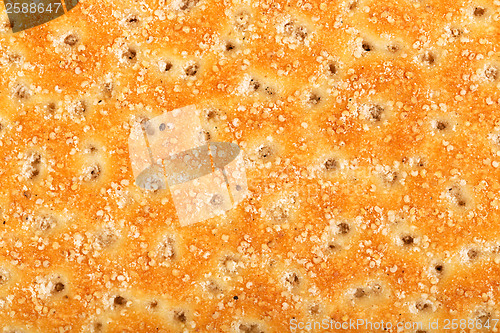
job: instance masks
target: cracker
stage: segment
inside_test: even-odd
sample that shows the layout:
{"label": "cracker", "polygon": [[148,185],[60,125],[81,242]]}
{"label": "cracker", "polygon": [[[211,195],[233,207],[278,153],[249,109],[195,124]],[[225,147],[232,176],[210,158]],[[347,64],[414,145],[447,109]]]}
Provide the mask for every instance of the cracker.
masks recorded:
{"label": "cracker", "polygon": [[[248,3],[182,0],[141,2],[84,0],[63,2],[67,13],[30,29],[14,32],[6,13],[0,19],[0,314],[0,332],[289,332],[291,323],[328,321],[329,325],[312,331],[341,331],[330,324],[356,320],[392,322],[392,333],[399,322],[419,323],[404,332],[444,331],[444,319],[494,325],[498,315],[499,242],[498,231],[500,144],[499,5],[494,1],[463,2],[365,1],[303,2],[264,1]],[[200,172],[195,179],[203,196],[195,196],[187,182],[169,183],[161,159],[202,146],[208,141],[235,144],[242,152],[221,168]],[[199,123],[186,120],[184,129],[199,132],[168,151],[153,133],[138,148],[131,144],[147,137],[147,122],[157,130],[174,111],[192,105],[199,111]],[[201,207],[195,219],[187,203]],[[365,326],[344,331],[370,332]],[[438,320],[439,328],[425,326]]]}

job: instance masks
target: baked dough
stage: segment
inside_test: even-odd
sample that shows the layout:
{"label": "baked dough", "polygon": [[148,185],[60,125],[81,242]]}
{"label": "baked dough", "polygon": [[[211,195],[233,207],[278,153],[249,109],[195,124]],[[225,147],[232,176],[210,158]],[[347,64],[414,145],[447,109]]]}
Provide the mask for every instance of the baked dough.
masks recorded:
{"label": "baked dough", "polygon": [[[398,322],[423,323],[399,332],[444,332],[446,320],[465,320],[494,326],[499,316],[500,241],[499,237],[500,95],[500,1],[399,0],[318,1],[100,0],[83,0],[69,12],[45,24],[13,34],[6,14],[2,11],[0,33],[0,332],[289,332],[292,319],[297,323],[358,320],[391,322],[394,333]],[[152,191],[135,186],[127,142],[133,127],[169,111],[193,104],[202,111],[202,126],[212,141],[237,143],[244,154],[249,196],[224,214],[186,226],[181,226],[168,188]],[[314,328],[312,332],[364,332],[377,331],[363,327],[342,329]],[[425,325],[438,319],[439,328],[430,329]]]}

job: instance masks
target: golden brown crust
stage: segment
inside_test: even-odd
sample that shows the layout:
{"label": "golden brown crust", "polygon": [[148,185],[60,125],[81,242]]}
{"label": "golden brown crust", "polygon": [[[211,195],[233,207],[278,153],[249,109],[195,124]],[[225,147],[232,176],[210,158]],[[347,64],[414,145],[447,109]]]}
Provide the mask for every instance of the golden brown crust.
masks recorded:
{"label": "golden brown crust", "polygon": [[[37,332],[286,332],[293,317],[299,322],[354,319],[425,322],[448,319],[498,319],[498,237],[500,126],[497,120],[500,101],[500,3],[496,1],[364,1],[306,2],[264,1],[253,3],[194,0],[137,2],[85,1],[61,18],[14,35],[4,25],[0,34],[0,182],[0,330]],[[132,124],[193,102],[206,113],[204,125],[213,139],[238,143],[245,154],[250,196],[227,214],[186,227],[180,227],[168,189],[150,193],[135,186],[128,155],[128,137]]]}

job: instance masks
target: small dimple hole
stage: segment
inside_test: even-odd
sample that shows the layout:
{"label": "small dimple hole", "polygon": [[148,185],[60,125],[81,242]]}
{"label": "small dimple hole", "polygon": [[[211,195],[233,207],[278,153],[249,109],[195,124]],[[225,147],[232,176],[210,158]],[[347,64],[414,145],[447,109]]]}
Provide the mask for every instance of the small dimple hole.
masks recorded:
{"label": "small dimple hole", "polygon": [[169,61],[165,62],[165,63],[162,69],[165,72],[167,72],[171,70],[173,66],[174,65],[170,62]]}
{"label": "small dimple hole", "polygon": [[444,268],[443,269],[443,265],[439,264],[434,267],[436,271],[436,272],[441,273],[442,273]]}
{"label": "small dimple hole", "polygon": [[240,262],[236,257],[232,256],[226,256],[226,257],[222,259],[221,263],[224,270],[229,273],[234,273],[237,271],[238,267],[240,264]]}
{"label": "small dimple hole", "polygon": [[247,29],[249,24],[250,19],[250,15],[246,12],[242,11],[235,15],[235,27],[239,30],[243,31]]}
{"label": "small dimple hole", "polygon": [[79,115],[83,115],[86,111],[87,110],[87,106],[85,102],[83,101],[77,101],[79,102],[75,103],[73,109],[75,113]]}
{"label": "small dimple hole", "polygon": [[486,11],[487,10],[483,7],[482,7],[479,6],[474,8],[473,15],[476,17],[483,17],[485,15]]}
{"label": "small dimple hole", "polygon": [[227,51],[233,51],[235,48],[235,44],[231,42],[226,42],[225,49]]}
{"label": "small dimple hole", "polygon": [[137,55],[137,51],[134,49],[130,47],[123,53],[123,58],[131,62],[135,62],[136,60]]}
{"label": "small dimple hole", "polygon": [[164,261],[171,260],[175,259],[176,255],[175,244],[174,238],[168,237],[160,243],[159,254],[160,259]]}
{"label": "small dimple hole", "polygon": [[308,31],[307,30],[304,26],[300,25],[296,25],[294,21],[289,21],[291,22],[286,23],[284,27],[285,34],[295,37],[296,40],[300,42],[304,42],[308,35]]}
{"label": "small dimple hole", "polygon": [[10,29],[14,27],[15,25],[15,20],[7,20],[4,25],[4,26],[6,29]]}
{"label": "small dimple hole", "polygon": [[197,74],[199,67],[197,64],[191,64],[193,65],[188,65],[185,69],[185,74],[188,76],[195,76]]}
{"label": "small dimple hole", "polygon": [[261,159],[266,159],[270,158],[273,154],[273,153],[272,149],[268,146],[264,146],[260,148],[258,152]]}
{"label": "small dimple hole", "polygon": [[64,39],[64,43],[69,46],[72,47],[76,45],[78,43],[79,39],[76,35],[72,34],[68,34]]}
{"label": "small dimple hole", "polygon": [[41,155],[37,152],[32,152],[31,154],[27,156],[26,162],[24,166],[24,170],[25,176],[29,179],[33,179],[37,177],[40,173],[41,169]]}
{"label": "small dimple hole", "polygon": [[448,192],[449,191],[451,196],[456,203],[459,207],[465,207],[467,204],[466,199],[460,187],[459,187],[455,185],[453,186],[448,188]]}
{"label": "small dimple hole", "polygon": [[364,289],[362,288],[356,288],[356,289],[354,293],[354,297],[357,298],[361,298],[367,295],[366,294],[366,293]]}
{"label": "small dimple hole", "polygon": [[90,175],[92,179],[96,179],[99,176],[100,172],[100,167],[98,165],[94,165],[92,168],[91,172],[90,170]]}
{"label": "small dimple hole", "polygon": [[268,87],[264,87],[266,88],[264,89],[267,95],[271,96],[275,95],[275,91],[272,87],[266,86]]}
{"label": "small dimple hole", "polygon": [[219,206],[223,203],[223,199],[222,195],[218,194],[214,194],[211,199],[210,202],[211,205],[215,206]]}
{"label": "small dimple hole", "polygon": [[499,71],[497,67],[491,65],[487,67],[484,72],[485,76],[488,80],[493,81],[497,80],[499,76]]}
{"label": "small dimple hole", "polygon": [[376,285],[373,285],[371,289],[374,294],[380,294],[382,291],[382,286],[378,284],[374,284]]}
{"label": "small dimple hole", "polygon": [[42,231],[47,231],[53,229],[57,224],[57,223],[56,219],[52,216],[49,216],[43,215],[38,218],[37,217],[37,222],[38,228]]}
{"label": "small dimple hole", "polygon": [[336,64],[332,62],[331,61],[328,65],[328,70],[331,76],[332,75],[333,75],[337,73],[338,69]]}
{"label": "small dimple hole", "polygon": [[103,94],[105,98],[111,98],[114,86],[113,88],[113,83],[111,82],[105,82],[103,86]]}
{"label": "small dimple hole", "polygon": [[330,253],[334,252],[334,251],[338,250],[339,246],[336,244],[332,242],[329,242],[326,247],[327,251]]}
{"label": "small dimple hole", "polygon": [[87,182],[94,181],[101,175],[101,167],[98,165],[100,164],[93,164],[87,168],[83,179]]}
{"label": "small dimple hole", "polygon": [[463,33],[461,29],[457,28],[454,28],[450,29],[451,36],[456,38],[461,36]]}
{"label": "small dimple hole", "polygon": [[253,91],[257,91],[259,88],[260,87],[260,83],[255,79],[251,79],[249,85],[250,89]]}
{"label": "small dimple hole", "polygon": [[437,121],[436,124],[436,129],[440,130],[441,131],[445,130],[447,127],[447,123],[443,121]]}
{"label": "small dimple hole", "polygon": [[397,53],[400,49],[401,48],[397,45],[395,44],[391,44],[387,46],[388,51],[392,53]]}
{"label": "small dimple hole", "polygon": [[144,128],[147,135],[152,136],[155,134],[155,128],[150,124],[152,123],[145,123]]}
{"label": "small dimple hole", "polygon": [[475,249],[469,249],[467,253],[467,255],[470,260],[474,260],[478,258],[479,255],[479,251]]}
{"label": "small dimple hole", "polygon": [[51,103],[46,104],[46,110],[50,113],[54,113],[56,111],[57,107],[55,103],[53,102],[49,102]]}
{"label": "small dimple hole", "polygon": [[207,282],[206,287],[207,291],[215,295],[220,294],[223,292],[222,288],[216,282],[212,280],[211,280]]}
{"label": "small dimple hole", "polygon": [[180,323],[186,323],[187,319],[185,312],[181,310],[179,310],[174,312],[174,320]]}
{"label": "small dimple hole", "polygon": [[206,119],[209,121],[215,120],[219,120],[219,114],[217,110],[215,109],[209,109],[206,114]]}
{"label": "small dimple hole", "polygon": [[291,21],[289,22],[284,25],[284,31],[289,35],[291,35],[293,32],[294,23]]}
{"label": "small dimple hole", "polygon": [[309,96],[308,103],[312,105],[316,105],[320,103],[321,97],[315,93],[311,93]]}
{"label": "small dimple hole", "polygon": [[418,302],[415,306],[418,311],[426,311],[430,309],[431,307],[431,305],[429,303],[425,302]]}
{"label": "small dimple hole", "polygon": [[300,284],[300,280],[298,276],[295,272],[293,272],[288,274],[287,273],[286,279],[285,279],[288,285],[292,288],[298,287]]}
{"label": "small dimple hole", "polygon": [[[276,240],[272,239],[270,240],[265,244],[270,248],[275,248],[277,244]],[[270,265],[272,266],[274,263],[275,262],[271,262]]]}
{"label": "small dimple hole", "polygon": [[130,24],[137,24],[139,22],[139,18],[135,15],[129,15],[131,16],[127,17],[126,22]]}
{"label": "small dimple hole", "polygon": [[386,172],[383,176],[384,181],[389,184],[393,184],[397,181],[398,177],[398,173],[394,171],[388,171],[390,172]]}
{"label": "small dimple hole", "polygon": [[414,244],[414,239],[413,237],[409,235],[404,235],[406,236],[401,237],[401,239],[404,245],[409,246]]}
{"label": "small dimple hole", "polygon": [[476,316],[477,320],[484,326],[482,327],[487,327],[490,320],[491,320],[492,316],[493,315],[489,312],[481,309],[482,310],[479,310]]}
{"label": "small dimple hole", "polygon": [[306,27],[300,26],[295,29],[295,35],[298,40],[302,42],[305,40],[308,34]]}
{"label": "small dimple hole", "polygon": [[338,166],[338,162],[334,159],[332,158],[328,158],[324,163],[324,166],[327,171],[328,169],[328,171],[337,169],[339,165]]}
{"label": "small dimple hole", "polygon": [[10,273],[5,269],[1,267],[0,268],[0,285],[5,284],[10,280]]}
{"label": "small dimple hole", "polygon": [[179,8],[184,11],[187,11],[194,7],[199,1],[200,0],[181,0],[181,2]]}
{"label": "small dimple hole", "polygon": [[374,104],[376,105],[371,105],[369,108],[369,115],[371,120],[377,122],[381,120],[382,119],[382,115],[384,111],[384,110],[380,105]]}
{"label": "small dimple hole", "polygon": [[52,292],[55,293],[59,293],[61,292],[65,289],[65,285],[61,282],[57,282],[54,286]]}
{"label": "small dimple hole", "polygon": [[120,296],[116,296],[113,301],[114,305],[117,306],[122,306],[126,305],[127,301],[124,297]]}
{"label": "small dimple hole", "polygon": [[349,233],[350,229],[350,228],[349,224],[343,222],[337,225],[339,232],[339,233],[344,235]]}
{"label": "small dimple hole", "polygon": [[372,44],[366,41],[363,41],[362,43],[362,47],[364,51],[369,52],[373,50],[373,46],[371,45]]}
{"label": "small dimple hole", "polygon": [[107,248],[114,244],[117,240],[118,238],[115,232],[114,231],[107,228],[105,228],[96,234],[95,239],[97,247],[98,246],[101,248]]}
{"label": "small dimple hole", "polygon": [[98,152],[98,148],[91,144],[88,147],[88,152],[91,154],[96,154],[94,153]]}
{"label": "small dimple hole", "polygon": [[204,141],[210,141],[212,137],[211,133],[207,130],[202,130],[201,134],[200,132],[201,138],[201,140]]}
{"label": "small dimple hole", "polygon": [[242,333],[264,333],[263,330],[261,330],[258,324],[240,324],[239,327],[239,331]]}
{"label": "small dimple hole", "polygon": [[30,90],[25,86],[21,84],[18,84],[14,91],[15,98],[16,97],[21,100],[25,100],[29,98],[31,94]]}
{"label": "small dimple hole", "polygon": [[21,58],[21,56],[19,54],[11,53],[8,55],[8,59],[10,63],[16,63],[20,62]]}
{"label": "small dimple hole", "polygon": [[433,65],[435,62],[435,56],[430,52],[425,52],[422,56],[422,61],[428,65]]}
{"label": "small dimple hole", "polygon": [[289,217],[287,210],[282,207],[278,205],[278,206],[273,207],[270,211],[271,218],[276,222],[279,223],[283,223],[287,221]]}
{"label": "small dimple hole", "polygon": [[93,326],[94,326],[94,331],[98,332],[102,332],[103,326],[103,324],[99,322],[95,322]]}
{"label": "small dimple hole", "polygon": [[310,306],[309,311],[312,315],[316,315],[319,314],[320,310],[320,308],[318,304],[313,304],[315,305]]}

